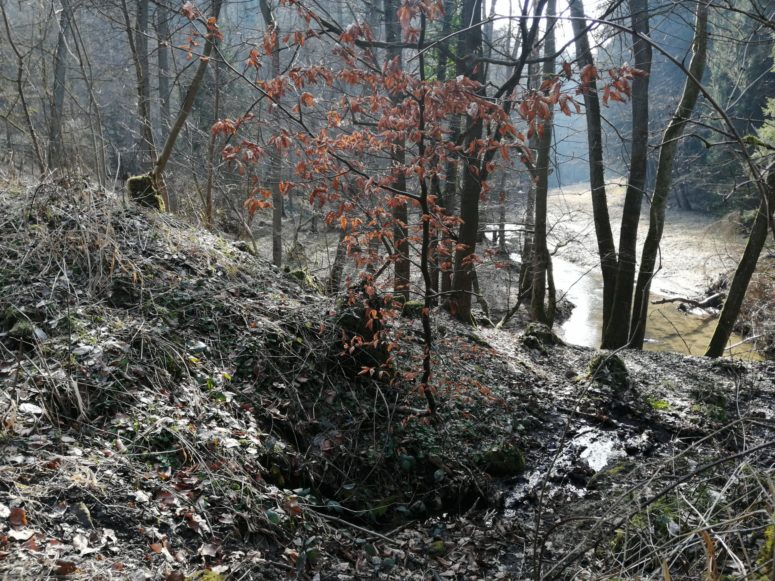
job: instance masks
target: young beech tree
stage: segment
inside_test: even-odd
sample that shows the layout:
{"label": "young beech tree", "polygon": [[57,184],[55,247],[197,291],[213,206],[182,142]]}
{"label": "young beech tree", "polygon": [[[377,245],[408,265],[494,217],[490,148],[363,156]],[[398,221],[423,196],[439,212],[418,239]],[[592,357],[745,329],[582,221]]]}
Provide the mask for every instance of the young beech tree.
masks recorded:
{"label": "young beech tree", "polygon": [[[271,142],[293,166],[294,177],[281,183],[281,190],[305,194],[316,206],[327,209],[326,221],[342,230],[342,244],[362,270],[360,287],[366,295],[351,295],[351,300],[363,301],[363,312],[381,329],[386,312],[366,307],[381,285],[379,278],[403,256],[396,245],[406,231],[407,251],[421,273],[422,319],[424,351],[420,384],[431,410],[435,409],[431,371],[432,334],[429,316],[439,293],[432,276],[433,248],[443,248],[445,238],[455,242],[452,311],[466,321],[470,321],[471,278],[475,260],[479,199],[488,191],[487,178],[495,170],[495,159],[509,159],[514,150],[535,173],[535,164],[526,139],[550,133],[544,126],[554,106],[570,115],[574,97],[563,92],[564,78],[550,74],[534,91],[520,88],[522,73],[536,42],[544,1],[519,22],[521,49],[507,80],[491,95],[487,95],[482,74],[481,1],[465,0],[460,7],[460,54],[448,53],[458,69],[468,72],[451,79],[435,77],[426,59],[436,47],[429,35],[444,29],[442,2],[427,0],[397,5],[395,14],[401,36],[379,41],[367,23],[356,21],[344,28],[300,3],[291,3],[304,27],[283,33],[280,43],[299,52],[323,45],[326,36],[336,38],[334,53],[340,57],[344,66],[292,66],[280,75],[255,83],[263,98],[270,99],[291,125],[276,130]],[[261,161],[267,151],[251,138],[266,120],[250,116],[218,121],[212,131],[229,136],[224,158],[238,168]],[[460,216],[451,216],[440,200],[441,185],[447,179],[451,161],[459,165],[462,180]],[[270,37],[250,51],[246,65],[257,68],[276,51],[276,41]],[[270,206],[271,192],[257,183],[245,206],[253,213]],[[330,103],[318,96],[335,86],[341,89],[342,96]],[[386,49],[392,57],[379,64],[374,57],[374,49]],[[396,53],[400,47],[413,55],[402,62]],[[406,219],[394,209],[403,205],[411,207]],[[385,340],[382,329],[370,338],[372,342]],[[458,138],[455,120],[464,119]],[[632,76],[631,69],[622,69],[617,75]],[[364,367],[363,373],[377,373],[379,369]],[[524,125],[527,137],[516,128]]]}

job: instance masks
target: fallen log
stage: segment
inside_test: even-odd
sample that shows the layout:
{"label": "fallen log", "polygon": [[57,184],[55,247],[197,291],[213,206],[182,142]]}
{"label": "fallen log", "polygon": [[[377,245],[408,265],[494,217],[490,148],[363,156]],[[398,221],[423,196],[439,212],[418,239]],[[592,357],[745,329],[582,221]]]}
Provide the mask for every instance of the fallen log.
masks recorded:
{"label": "fallen log", "polygon": [[723,301],[724,293],[716,293],[711,295],[700,301],[683,297],[666,298],[652,301],[650,302],[654,305],[678,302],[686,304],[696,308],[708,308],[718,306]]}

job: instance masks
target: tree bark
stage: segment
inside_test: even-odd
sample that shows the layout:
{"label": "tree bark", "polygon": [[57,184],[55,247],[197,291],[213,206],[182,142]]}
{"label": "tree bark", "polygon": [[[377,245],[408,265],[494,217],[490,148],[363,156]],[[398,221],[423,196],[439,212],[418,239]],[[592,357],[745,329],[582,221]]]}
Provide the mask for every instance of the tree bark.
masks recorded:
{"label": "tree bark", "polygon": [[[586,112],[587,135],[589,151],[590,184],[594,224],[603,281],[603,303],[602,324],[604,330],[607,326],[615,289],[616,267],[616,250],[609,215],[605,185],[601,115],[596,79],[592,79],[583,95]],[[583,0],[570,0],[570,10],[578,63],[580,67],[594,64],[586,26]]]}
{"label": "tree bark", "polygon": [[53,88],[50,109],[50,117],[48,151],[48,165],[50,169],[60,169],[65,165],[66,157],[64,150],[62,130],[64,102],[66,87],[66,78],[67,38],[70,32],[72,12],[69,0],[61,0],[62,8],[60,15],[54,63],[54,69]]}
{"label": "tree bark", "polygon": [[696,4],[695,29],[693,44],[693,54],[689,68],[691,76],[687,77],[678,106],[664,133],[660,150],[655,182],[650,211],[649,230],[643,246],[639,272],[636,285],[630,327],[630,347],[640,349],[643,345],[649,302],[650,289],[664,226],[666,205],[671,186],[675,157],[679,141],[693,113],[700,91],[699,83],[703,78],[707,57],[707,32],[708,6],[705,0],[701,0]]}
{"label": "tree bark", "polygon": [[[615,288],[610,309],[610,318],[603,332],[602,347],[608,349],[616,349],[627,345],[629,338],[630,313],[631,313],[637,246],[637,235],[642,203],[647,178],[649,97],[648,93],[649,79],[648,74],[634,79],[632,85],[632,141],[629,178],[626,192],[621,225]],[[651,45],[639,36],[649,34],[649,21],[648,0],[629,0],[633,34],[633,50],[635,67],[649,73],[652,53]]]}
{"label": "tree bark", "polygon": [[[122,9],[129,45],[133,60],[136,75],[138,102],[138,114],[141,125],[141,150],[147,162],[153,164],[156,159],[156,150],[152,127],[150,108],[150,88],[148,74],[149,68],[147,40],[148,12],[149,0],[138,0],[135,27],[132,26],[126,0],[122,0]],[[165,204],[168,201],[164,197]]]}
{"label": "tree bark", "polygon": [[[550,261],[547,245],[547,208],[548,186],[553,129],[553,108],[550,104],[548,117],[543,120],[543,130],[539,133],[537,158],[535,171],[537,176],[535,202],[534,240],[531,307],[531,316],[534,321],[550,325],[551,321],[545,304],[546,295],[547,269]],[[549,0],[547,7],[547,31],[545,36],[543,74],[544,79],[550,79],[555,73],[554,55],[555,51],[556,0]]]}
{"label": "tree bark", "polygon": [[[452,284],[453,296],[449,306],[455,317],[463,322],[471,323],[471,300],[473,257],[476,250],[479,216],[479,200],[481,191],[479,155],[466,153],[463,158],[463,182],[461,191],[460,216],[463,221],[460,227],[457,248],[454,259],[454,272]],[[481,5],[481,0],[463,0],[462,21],[469,28],[461,34],[464,46],[466,76],[484,85],[483,68],[479,62],[482,56]],[[483,130],[482,118],[468,116],[466,122],[466,138],[464,142],[464,151],[468,152],[468,147],[472,142],[481,138]]]}
{"label": "tree bark", "polygon": [[[282,228],[283,206],[283,196],[279,186],[281,171],[281,153],[278,147],[274,146],[270,150],[270,163],[268,179],[271,188],[273,209],[272,214],[272,263],[279,268],[282,264]],[[265,23],[267,33],[271,32],[274,36],[274,44],[271,62],[271,74],[274,79],[280,76],[280,29],[268,0],[259,0],[260,9]],[[279,122],[279,117],[273,114],[275,125]]]}
{"label": "tree bark", "polygon": [[[405,199],[398,199],[393,202],[392,214],[393,224],[393,240],[395,251],[394,274],[394,294],[408,300],[410,295],[410,281],[411,271],[408,253],[408,207]],[[404,171],[405,161],[405,139],[397,139],[392,144],[392,151],[391,155],[394,166],[393,173],[394,177],[393,186],[400,191],[406,191],[407,184]],[[388,43],[398,43],[401,39],[401,32],[397,14],[398,4],[393,0],[383,0],[383,5],[385,21],[385,38]],[[390,60],[397,59],[399,69],[402,69],[402,48],[388,49],[387,58]],[[403,97],[398,94],[392,94],[391,99],[396,106]]]}
{"label": "tree bark", "polygon": [[156,17],[157,15],[158,53],[158,88],[160,108],[161,134],[163,139],[166,139],[170,126],[172,117],[170,103],[171,94],[170,83],[170,66],[169,62],[170,52],[169,11],[165,5],[161,3],[157,5]]}
{"label": "tree bark", "polygon": [[[216,156],[215,146],[216,142],[216,136],[214,132],[210,130],[209,135],[207,157],[207,176],[205,192],[205,227],[211,231],[214,226],[214,206],[213,193],[216,168],[215,160]],[[218,119],[220,115],[220,98],[221,94],[220,83],[220,72],[221,68],[220,64],[220,60],[217,56],[214,63],[215,69],[213,107],[213,115],[210,123],[214,124]]]}
{"label": "tree bark", "polygon": [[768,225],[775,215],[775,167],[771,166],[768,170],[766,181],[767,198],[761,202],[743,255],[737,267],[730,286],[727,298],[724,304],[708,348],[705,355],[713,358],[722,356],[730,337],[737,319],[749,284],[768,235]]}

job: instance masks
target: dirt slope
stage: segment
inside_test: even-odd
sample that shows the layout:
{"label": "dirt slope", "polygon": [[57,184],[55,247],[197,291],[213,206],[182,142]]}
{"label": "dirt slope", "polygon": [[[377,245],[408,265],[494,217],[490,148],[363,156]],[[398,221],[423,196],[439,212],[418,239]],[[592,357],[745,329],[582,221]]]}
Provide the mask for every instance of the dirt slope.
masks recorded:
{"label": "dirt slope", "polygon": [[317,293],[315,279],[281,273],[227,241],[164,216],[125,206],[112,194],[45,184],[32,188],[0,187],[0,272],[2,324],[0,366],[0,572],[7,579],[96,578],[528,579],[539,571],[548,578],[648,575],[666,559],[676,578],[690,578],[707,565],[700,530],[712,531],[717,567],[730,574],[767,572],[765,535],[774,501],[765,481],[771,473],[775,370],[771,364],[721,363],[664,354],[624,353],[625,373],[617,367],[589,368],[595,351],[556,345],[538,329],[525,336],[464,327],[435,312],[435,386],[443,406],[437,419],[425,416],[414,373],[421,351],[418,320],[384,314],[395,347],[389,379],[360,374],[357,352],[341,356],[347,317],[360,308],[359,296],[349,308]]}

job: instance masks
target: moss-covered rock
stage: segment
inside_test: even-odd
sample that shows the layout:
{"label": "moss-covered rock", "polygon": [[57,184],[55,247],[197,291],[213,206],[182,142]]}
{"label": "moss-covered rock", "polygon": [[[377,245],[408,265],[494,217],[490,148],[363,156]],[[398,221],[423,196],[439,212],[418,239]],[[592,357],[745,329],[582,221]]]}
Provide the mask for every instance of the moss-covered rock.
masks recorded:
{"label": "moss-covered rock", "polygon": [[[769,525],[764,532],[764,542],[758,555],[757,563],[762,567],[761,571],[762,575],[757,579],[769,580],[775,572],[775,525]],[[775,514],[772,514],[773,518],[775,518]]]}
{"label": "moss-covered rock", "polygon": [[603,353],[597,353],[591,360],[588,366],[588,370],[590,377],[596,381],[612,387],[617,391],[627,389],[631,385],[629,373],[623,360],[617,354]]}
{"label": "moss-covered rock", "polygon": [[311,290],[322,293],[324,289],[323,285],[318,281],[316,277],[305,269],[296,269],[290,270],[290,269],[286,271],[290,277],[299,282],[303,286]]}
{"label": "moss-covered rock", "polygon": [[533,349],[545,354],[548,347],[555,345],[563,345],[562,340],[553,332],[549,326],[541,323],[532,322],[527,325],[520,339],[521,343],[528,348]]}
{"label": "moss-covered rock", "polygon": [[422,315],[422,311],[425,305],[424,301],[416,300],[410,300],[403,303],[401,314],[404,317],[414,319],[420,318]]}
{"label": "moss-covered rock", "polygon": [[164,202],[161,196],[155,187],[152,176],[147,175],[132,176],[127,181],[127,189],[130,200],[139,205],[161,211],[165,210]]}
{"label": "moss-covered rock", "polygon": [[485,472],[493,476],[500,477],[511,477],[519,475],[524,471],[525,465],[525,458],[522,450],[513,444],[508,443],[502,445],[494,446],[484,451],[480,457],[479,462]]}

